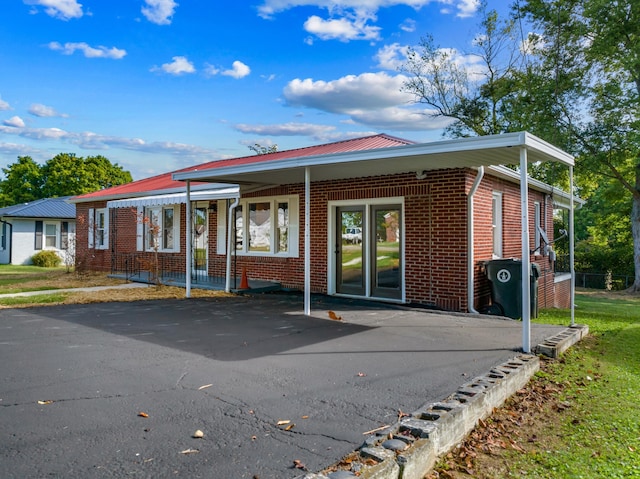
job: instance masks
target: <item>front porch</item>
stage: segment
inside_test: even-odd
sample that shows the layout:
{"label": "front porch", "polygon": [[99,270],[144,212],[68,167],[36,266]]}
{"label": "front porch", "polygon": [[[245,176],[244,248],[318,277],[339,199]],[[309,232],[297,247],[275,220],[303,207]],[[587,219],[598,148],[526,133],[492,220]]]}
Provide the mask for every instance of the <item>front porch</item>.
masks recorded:
{"label": "front porch", "polygon": [[[177,271],[171,266],[175,264],[175,259],[159,255],[157,269],[148,261],[148,255],[133,253],[115,255],[112,263],[110,277],[122,279],[128,281],[149,284],[156,284],[186,288],[186,276],[184,271]],[[232,274],[231,283],[231,292],[237,293],[248,292],[259,293],[263,292],[278,291],[282,289],[282,285],[276,282],[246,278],[247,285],[243,285],[242,275]],[[192,288],[211,290],[225,290],[225,277],[208,275],[206,269],[194,268],[191,275],[190,284]]]}

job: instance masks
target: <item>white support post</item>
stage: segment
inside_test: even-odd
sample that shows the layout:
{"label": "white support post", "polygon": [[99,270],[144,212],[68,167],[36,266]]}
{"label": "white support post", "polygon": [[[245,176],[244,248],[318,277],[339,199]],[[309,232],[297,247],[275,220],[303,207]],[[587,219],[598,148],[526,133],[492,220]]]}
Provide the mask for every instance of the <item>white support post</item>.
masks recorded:
{"label": "white support post", "polygon": [[306,166],[305,171],[305,215],[304,238],[304,269],[305,273],[304,286],[304,316],[310,316],[311,312],[311,261],[310,220],[310,172],[310,168]]}
{"label": "white support post", "polygon": [[529,221],[528,208],[528,179],[527,168],[528,164],[526,147],[520,148],[520,172],[521,194],[522,248],[522,291],[521,295],[522,299],[522,348],[524,353],[531,353],[530,342],[530,267]]}
{"label": "white support post", "polygon": [[191,236],[192,227],[190,189],[190,182],[188,179],[186,182],[186,250],[185,254],[186,260],[185,282],[186,288],[186,298],[191,298],[191,286],[192,244],[192,234]]}
{"label": "white support post", "polygon": [[574,193],[573,166],[569,166],[570,196],[569,225],[569,253],[571,282],[570,289],[570,301],[571,323],[572,327],[575,323],[575,277],[574,254],[575,243],[574,242]]}

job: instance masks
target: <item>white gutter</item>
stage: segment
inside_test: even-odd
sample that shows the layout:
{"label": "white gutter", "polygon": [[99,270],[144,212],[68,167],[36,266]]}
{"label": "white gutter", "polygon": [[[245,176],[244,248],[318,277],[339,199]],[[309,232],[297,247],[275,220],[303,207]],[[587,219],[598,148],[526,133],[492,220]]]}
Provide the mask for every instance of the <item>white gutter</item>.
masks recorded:
{"label": "white gutter", "polygon": [[468,312],[477,314],[478,312],[474,307],[474,280],[475,282],[474,268],[474,196],[484,175],[484,167],[480,166],[476,177],[467,198],[468,202],[468,219],[467,230],[468,234],[467,238],[468,260],[468,281],[467,285],[468,301]]}
{"label": "white gutter", "polygon": [[240,197],[239,199],[239,195],[235,200],[230,206],[228,210],[228,223],[227,242],[226,277],[225,292],[229,293],[231,290],[231,262],[232,246],[235,242],[235,238],[233,238],[233,244],[232,242],[233,226],[233,222],[235,218],[234,212],[236,207],[239,205]]}

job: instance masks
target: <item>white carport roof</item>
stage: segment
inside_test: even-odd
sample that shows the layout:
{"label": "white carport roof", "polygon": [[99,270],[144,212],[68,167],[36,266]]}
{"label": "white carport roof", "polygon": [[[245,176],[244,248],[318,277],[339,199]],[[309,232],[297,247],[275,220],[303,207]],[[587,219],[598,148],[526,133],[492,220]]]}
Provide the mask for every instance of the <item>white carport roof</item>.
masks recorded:
{"label": "white carport roof", "polygon": [[[311,182],[415,172],[421,174],[430,170],[461,168],[481,168],[499,165],[520,165],[522,256],[522,293],[523,352],[530,352],[530,264],[528,202],[528,187],[530,180],[527,175],[527,163],[559,162],[569,167],[570,191],[573,192],[573,156],[535,136],[525,132],[504,134],[451,140],[351,152],[270,160],[266,156],[264,160],[248,161],[244,159],[231,160],[202,170],[195,169],[172,174],[174,180],[187,182],[187,199],[190,195],[190,181],[239,184],[241,192],[255,190],[271,185],[297,184],[304,183],[305,187],[304,267],[305,271],[304,300],[304,315],[310,315],[311,266],[310,259],[311,252],[310,191]],[[571,287],[571,324],[574,321],[573,220],[573,195],[570,194],[570,258],[572,278]],[[187,276],[187,297],[190,293],[189,274]],[[186,269],[190,270],[190,259],[188,254]],[[228,261],[227,284],[230,274]]]}
{"label": "white carport roof", "polygon": [[434,170],[495,165],[520,165],[520,150],[525,147],[529,163],[554,161],[574,166],[573,156],[527,132],[518,132],[499,135],[459,139],[343,153],[244,163],[225,162],[225,166],[215,167],[202,170],[192,170],[173,174],[173,180],[206,181],[239,184],[244,190],[271,184],[289,184],[305,182],[305,169],[309,167],[312,180],[316,181]]}

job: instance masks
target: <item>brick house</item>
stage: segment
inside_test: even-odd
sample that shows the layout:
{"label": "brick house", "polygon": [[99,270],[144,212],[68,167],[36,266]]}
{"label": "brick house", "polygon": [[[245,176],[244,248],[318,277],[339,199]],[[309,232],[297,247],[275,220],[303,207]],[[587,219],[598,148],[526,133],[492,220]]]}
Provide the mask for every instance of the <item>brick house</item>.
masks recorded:
{"label": "brick house", "polygon": [[[574,197],[504,166],[553,161],[568,165],[572,177],[573,157],[526,132],[419,144],[382,134],[307,148],[212,162],[74,198],[78,215],[78,261],[91,269],[114,271],[122,268],[122,259],[153,255],[154,244],[165,268],[180,272],[202,270],[210,277],[225,277],[227,289],[232,273],[229,262],[233,258],[236,271],[246,271],[250,280],[265,280],[305,291],[305,313],[310,292],[431,306],[447,310],[475,312],[490,303],[489,283],[483,272],[483,263],[496,258],[521,258],[523,272],[528,270],[532,260],[540,266],[537,295],[539,307],[568,307],[571,303],[572,275],[554,273],[552,249],[554,208],[572,209]],[[359,230],[362,241],[345,241],[345,231]],[[191,287],[193,275],[186,275],[187,296]],[[521,287],[525,305],[530,292]],[[157,232],[149,231],[149,224],[157,224]]]}

